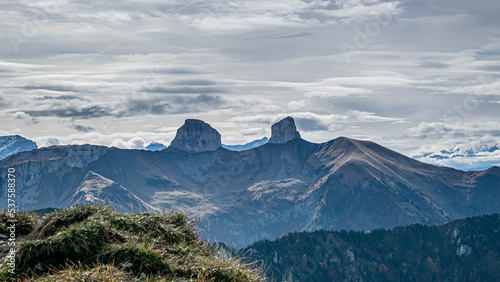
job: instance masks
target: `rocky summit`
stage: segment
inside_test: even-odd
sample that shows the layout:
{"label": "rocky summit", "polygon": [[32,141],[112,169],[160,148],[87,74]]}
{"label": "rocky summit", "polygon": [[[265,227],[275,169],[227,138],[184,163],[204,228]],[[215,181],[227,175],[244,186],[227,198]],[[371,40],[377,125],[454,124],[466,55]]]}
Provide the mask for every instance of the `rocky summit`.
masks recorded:
{"label": "rocky summit", "polygon": [[272,133],[270,140],[269,138],[269,143],[274,144],[284,144],[290,141],[301,138],[300,133],[296,129],[295,123],[293,117],[286,117],[286,118],[272,125],[271,129]]}
{"label": "rocky summit", "polygon": [[192,153],[205,152],[210,151],[214,151],[221,147],[221,136],[219,132],[203,121],[195,119],[187,119],[184,124],[177,131],[176,137],[174,139],[171,143],[170,147]]}

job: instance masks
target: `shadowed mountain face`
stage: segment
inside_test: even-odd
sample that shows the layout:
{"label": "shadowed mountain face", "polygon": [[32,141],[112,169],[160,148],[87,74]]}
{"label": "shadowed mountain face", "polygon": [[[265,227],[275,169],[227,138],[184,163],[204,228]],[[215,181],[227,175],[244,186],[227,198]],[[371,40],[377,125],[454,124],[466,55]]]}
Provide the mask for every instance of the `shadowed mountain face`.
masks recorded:
{"label": "shadowed mountain face", "polygon": [[176,137],[172,141],[170,146],[174,148],[188,152],[195,153],[209,151],[214,151],[221,147],[221,136],[219,132],[203,121],[194,119],[188,119],[177,131]]}
{"label": "shadowed mountain face", "polygon": [[[240,152],[230,151],[222,148],[198,153],[188,152],[171,147],[159,152],[125,150],[88,145],[46,148],[31,152],[20,153],[0,162],[0,182],[4,184],[8,167],[16,168],[18,191],[17,201],[21,208],[29,210],[50,207],[62,207],[83,198],[91,198],[101,186],[82,190],[82,183],[89,183],[89,173],[114,187],[121,187],[122,200],[113,202],[121,205],[128,196],[138,205],[169,209],[182,209],[200,218],[205,237],[241,247],[260,239],[273,239],[290,232],[320,229],[343,229],[366,230],[415,223],[438,224],[473,215],[500,212],[500,169],[495,167],[481,172],[465,172],[449,168],[428,165],[404,156],[374,143],[341,137],[323,144],[314,144],[299,138],[280,144],[269,143],[253,149]],[[2,190],[0,201],[6,203],[6,191]],[[82,197],[83,190],[91,195]],[[111,199],[111,193],[104,194]]]}
{"label": "shadowed mountain face", "polygon": [[262,264],[268,277],[274,281],[398,281],[500,281],[500,251],[500,215],[494,214],[457,220],[445,225],[431,227],[419,224],[395,228],[391,230],[378,229],[368,233],[351,231],[321,231],[292,233],[273,241],[264,240],[254,243],[238,253],[248,260]]}

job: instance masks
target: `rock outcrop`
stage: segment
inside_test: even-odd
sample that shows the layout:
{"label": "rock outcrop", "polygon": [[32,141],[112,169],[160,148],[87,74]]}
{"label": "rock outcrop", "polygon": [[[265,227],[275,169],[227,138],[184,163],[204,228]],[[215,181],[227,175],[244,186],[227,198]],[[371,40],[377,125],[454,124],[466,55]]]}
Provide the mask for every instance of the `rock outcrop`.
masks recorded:
{"label": "rock outcrop", "polygon": [[271,137],[268,143],[273,144],[283,144],[293,140],[301,138],[300,134],[296,129],[295,123],[293,117],[286,117],[286,118],[272,125],[271,129],[272,133]]}
{"label": "rock outcrop", "polygon": [[108,205],[121,212],[134,213],[152,211],[155,209],[122,186],[113,181],[106,178],[90,170],[77,188],[74,194],[62,205],[65,207],[94,204],[97,205]]}
{"label": "rock outcrop", "polygon": [[203,121],[194,119],[187,119],[184,124],[177,131],[176,137],[174,139],[171,143],[170,147],[185,151],[191,153],[205,152],[210,151],[214,151],[221,147],[221,136],[219,132]]}

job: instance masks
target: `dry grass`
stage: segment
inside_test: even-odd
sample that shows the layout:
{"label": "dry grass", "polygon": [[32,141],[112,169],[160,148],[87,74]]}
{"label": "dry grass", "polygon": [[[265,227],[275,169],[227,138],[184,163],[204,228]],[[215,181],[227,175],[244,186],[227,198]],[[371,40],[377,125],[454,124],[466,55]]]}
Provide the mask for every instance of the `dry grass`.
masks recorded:
{"label": "dry grass", "polygon": [[127,214],[119,213],[107,207],[99,206],[82,206],[55,212],[46,216],[40,223],[33,222],[32,232],[21,240],[16,255],[18,263],[15,277],[9,276],[6,270],[0,274],[0,279],[11,279],[15,281],[132,281],[136,280],[155,281],[262,281],[261,275],[259,271],[246,266],[236,259],[223,259],[218,256],[212,247],[200,240],[198,234],[194,231],[195,223],[189,220],[185,214],[172,212],[168,214],[155,213]]}

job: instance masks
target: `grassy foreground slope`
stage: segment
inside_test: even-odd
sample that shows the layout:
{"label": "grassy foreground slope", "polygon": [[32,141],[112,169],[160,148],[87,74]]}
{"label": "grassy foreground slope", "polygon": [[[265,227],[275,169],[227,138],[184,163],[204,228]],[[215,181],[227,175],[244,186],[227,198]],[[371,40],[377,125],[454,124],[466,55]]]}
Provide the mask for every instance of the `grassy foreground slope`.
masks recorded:
{"label": "grassy foreground slope", "polygon": [[[123,214],[103,206],[82,206],[50,213],[40,220],[35,214],[17,213],[16,234],[17,239],[15,275],[9,274],[9,267],[5,260],[9,253],[5,246],[1,249],[2,265],[0,280],[35,281],[133,281],[138,280],[161,281],[262,281],[257,270],[251,270],[237,260],[220,258],[209,245],[201,241],[194,229],[194,224],[184,214],[172,212],[168,215],[157,213]],[[0,213],[0,234],[9,234],[7,213]]]}

